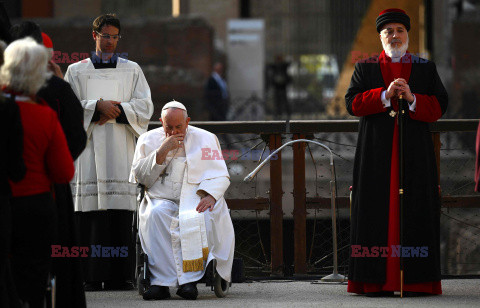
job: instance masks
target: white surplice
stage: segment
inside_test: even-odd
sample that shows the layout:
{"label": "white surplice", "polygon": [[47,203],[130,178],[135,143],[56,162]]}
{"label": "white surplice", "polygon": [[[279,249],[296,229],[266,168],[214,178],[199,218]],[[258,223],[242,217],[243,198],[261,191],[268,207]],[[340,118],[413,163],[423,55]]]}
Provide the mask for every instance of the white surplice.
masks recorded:
{"label": "white surplice", "polygon": [[[86,147],[75,163],[76,172],[71,184],[75,210],[84,212],[109,209],[126,210],[136,210],[136,186],[128,181],[136,143],[135,138],[147,131],[149,121],[153,112],[153,105],[149,86],[140,67],[137,63],[118,57],[116,68],[96,69],[89,58],[69,66],[64,79],[69,82],[84,108],[84,125],[88,138]],[[99,99],[120,101],[129,124],[117,124],[114,119],[101,126],[91,121],[95,111],[96,103]]]}
{"label": "white surplice", "polygon": [[235,241],[233,225],[223,196],[230,183],[226,163],[222,160],[208,160],[202,157],[202,149],[206,148],[221,152],[217,137],[213,134],[201,129],[189,126],[184,141],[185,149],[174,150],[169,152],[165,161],[160,165],[156,164],[156,151],[166,138],[163,128],[154,129],[140,136],[138,142],[132,167],[131,181],[141,183],[146,186],[145,197],[140,206],[139,213],[139,230],[142,247],[148,257],[152,285],[169,286],[175,286],[199,280],[204,274],[205,270],[193,272],[183,272],[182,263],[182,249],[180,239],[179,216],[179,204],[185,168],[187,168],[188,183],[197,185],[196,192],[205,191],[214,197],[217,201],[212,211],[207,210],[203,214],[205,222],[209,250],[209,254],[205,265],[213,259],[217,261],[217,271],[223,279],[230,281]]}

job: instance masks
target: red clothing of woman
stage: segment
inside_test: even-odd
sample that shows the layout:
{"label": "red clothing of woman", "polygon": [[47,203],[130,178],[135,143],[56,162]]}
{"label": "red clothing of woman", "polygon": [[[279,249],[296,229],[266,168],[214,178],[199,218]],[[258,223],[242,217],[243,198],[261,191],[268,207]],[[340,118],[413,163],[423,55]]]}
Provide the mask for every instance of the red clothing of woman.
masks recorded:
{"label": "red clothing of woman", "polygon": [[56,114],[52,109],[47,106],[34,103],[27,98],[16,96],[16,102],[19,107],[24,133],[24,150],[23,157],[27,171],[24,179],[16,183],[10,182],[13,197],[34,195],[51,191],[51,183],[67,183],[73,178],[74,172],[74,166],[72,158],[68,148],[64,133],[57,118]]}

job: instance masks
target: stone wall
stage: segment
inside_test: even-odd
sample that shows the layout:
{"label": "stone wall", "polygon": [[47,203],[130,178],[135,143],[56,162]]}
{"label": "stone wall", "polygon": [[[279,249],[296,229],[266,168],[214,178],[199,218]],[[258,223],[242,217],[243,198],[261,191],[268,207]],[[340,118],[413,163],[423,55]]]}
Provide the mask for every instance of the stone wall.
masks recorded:
{"label": "stone wall", "polygon": [[480,13],[475,13],[469,19],[468,17],[454,23],[453,28],[453,85],[453,90],[450,94],[449,111],[449,115],[454,118],[480,118],[480,59],[477,54],[480,49],[480,42],[475,38],[476,34],[480,34],[479,25],[480,27]]}
{"label": "stone wall", "polygon": [[212,25],[215,30],[216,47],[220,53],[224,52],[226,44],[226,34],[227,32],[226,25],[229,19],[235,19],[239,18],[239,6],[240,8],[239,0],[218,0],[214,1],[208,0],[181,0],[182,3],[186,2],[187,6],[186,11],[181,12],[195,16],[200,16],[206,19]]}
{"label": "stone wall", "polygon": [[[179,17],[181,18],[145,19],[122,19],[122,38],[117,45],[117,52],[128,56],[128,59],[137,62],[142,68],[150,86],[155,107],[155,112],[151,120],[157,120],[160,114],[161,105],[173,99],[178,100],[186,105],[193,119],[202,120],[207,118],[202,99],[204,85],[211,71],[213,50],[213,29],[204,19],[197,17]],[[41,19],[37,21],[45,32],[49,34],[53,41],[56,54],[55,58],[65,72],[69,64],[79,60],[95,50],[91,27],[92,19]]]}

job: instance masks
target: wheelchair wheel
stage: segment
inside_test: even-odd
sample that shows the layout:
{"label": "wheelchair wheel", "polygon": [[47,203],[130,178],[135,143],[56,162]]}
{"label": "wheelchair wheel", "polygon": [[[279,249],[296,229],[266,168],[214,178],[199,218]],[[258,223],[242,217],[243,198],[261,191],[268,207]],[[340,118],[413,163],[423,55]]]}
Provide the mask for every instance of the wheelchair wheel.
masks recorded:
{"label": "wheelchair wheel", "polygon": [[137,277],[137,286],[139,295],[143,295],[146,291],[148,289],[148,285],[144,278],[143,277],[143,273]]}
{"label": "wheelchair wheel", "polygon": [[229,290],[231,283],[224,280],[215,270],[214,281],[214,286],[213,286],[215,294],[217,297],[222,298],[226,296]]}
{"label": "wheelchair wheel", "polygon": [[140,262],[137,265],[136,273],[137,277],[136,281],[137,283],[137,287],[139,295],[143,295],[145,292],[150,286],[150,278],[148,266],[148,255],[147,255],[142,252],[142,253],[138,254],[137,258],[137,262]]}

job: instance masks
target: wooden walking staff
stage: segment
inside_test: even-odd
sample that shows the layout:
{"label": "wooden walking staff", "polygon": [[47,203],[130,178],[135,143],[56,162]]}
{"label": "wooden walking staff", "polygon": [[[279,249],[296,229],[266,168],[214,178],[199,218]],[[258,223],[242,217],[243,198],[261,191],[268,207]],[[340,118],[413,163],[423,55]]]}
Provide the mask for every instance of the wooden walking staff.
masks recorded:
{"label": "wooden walking staff", "polygon": [[400,221],[399,223],[400,227],[400,294],[402,299],[403,297],[404,273],[404,264],[402,255],[403,239],[403,216],[404,194],[404,159],[405,129],[405,125],[408,109],[408,105],[407,101],[403,97],[403,95],[400,95],[398,100],[399,112],[398,122],[399,128],[399,199]]}

